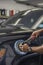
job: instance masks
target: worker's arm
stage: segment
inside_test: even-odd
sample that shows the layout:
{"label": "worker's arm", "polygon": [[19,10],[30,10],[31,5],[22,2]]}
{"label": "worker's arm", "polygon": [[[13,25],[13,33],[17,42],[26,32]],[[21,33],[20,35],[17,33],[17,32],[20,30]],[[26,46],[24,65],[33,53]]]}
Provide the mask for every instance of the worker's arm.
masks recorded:
{"label": "worker's arm", "polygon": [[[32,50],[32,52],[43,53],[43,44],[42,46],[32,47],[30,48],[27,44],[26,42],[24,45],[21,45],[19,46],[22,51],[28,51]],[[41,30],[34,31],[30,37],[32,39],[36,39],[34,38],[38,37],[38,34],[39,36],[42,31],[43,33],[43,29],[39,29]]]}
{"label": "worker's arm", "polygon": [[43,29],[38,30],[34,31],[30,37],[31,38],[33,39],[34,37],[34,39],[39,36],[42,31],[43,33]]}
{"label": "worker's arm", "polygon": [[39,31],[40,33],[43,32],[43,29],[40,29]]}
{"label": "worker's arm", "polygon": [[26,44],[18,46],[20,47],[21,51],[28,52],[34,52],[39,53],[43,53],[43,45],[39,46],[35,46],[30,48],[31,47]]}
{"label": "worker's arm", "polygon": [[[43,53],[43,44],[42,46],[32,47],[31,46],[32,52],[40,53]],[[28,49],[29,51],[29,48]]]}

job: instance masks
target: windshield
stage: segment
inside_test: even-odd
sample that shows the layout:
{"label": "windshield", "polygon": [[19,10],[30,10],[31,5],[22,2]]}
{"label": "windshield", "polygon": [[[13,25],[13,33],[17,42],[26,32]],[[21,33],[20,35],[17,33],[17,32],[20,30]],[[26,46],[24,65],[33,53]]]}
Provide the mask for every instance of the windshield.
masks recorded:
{"label": "windshield", "polygon": [[[9,19],[4,23],[2,24],[11,25],[15,25],[13,26],[17,25],[15,26],[19,25],[17,26],[21,25],[23,27],[32,28],[33,27],[34,30],[34,27],[33,26],[36,25],[37,21],[42,18],[40,17],[42,16],[43,18],[43,9],[32,9],[34,10],[30,10],[22,11],[18,13],[14,16]],[[39,26],[35,27],[37,28]],[[19,15],[19,13],[20,13],[20,14]],[[17,15],[17,16],[16,17],[16,15]],[[42,21],[41,20],[41,22],[42,22]]]}

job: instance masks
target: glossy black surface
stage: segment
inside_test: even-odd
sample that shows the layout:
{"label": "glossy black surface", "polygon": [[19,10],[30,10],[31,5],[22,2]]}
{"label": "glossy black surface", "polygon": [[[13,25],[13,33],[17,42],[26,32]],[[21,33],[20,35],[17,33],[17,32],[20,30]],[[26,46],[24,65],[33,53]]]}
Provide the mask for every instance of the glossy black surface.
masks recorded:
{"label": "glossy black surface", "polygon": [[[14,46],[15,43],[17,40],[24,40],[24,41],[29,38],[31,34],[31,32],[26,32],[26,33],[19,33],[18,35],[16,32],[15,34],[9,35],[6,36],[6,35],[3,36],[0,38],[0,46],[2,46],[5,47],[7,49],[7,51],[3,61],[3,65],[20,65],[21,64],[21,65],[24,65],[25,64],[25,65],[27,64],[27,65],[30,64],[31,65],[31,62],[32,64],[38,64],[39,63],[40,54],[37,54],[37,53],[28,53],[26,55],[20,55],[20,54],[17,54],[17,52],[15,51]],[[40,36],[41,39],[40,40],[43,42],[43,36],[42,35]],[[2,63],[1,61],[0,63]],[[36,41],[39,42],[39,41]],[[38,62],[37,59],[38,59]],[[26,59],[24,60],[24,59]],[[28,61],[28,60],[30,60]],[[34,62],[36,62],[34,63]],[[43,57],[43,56],[42,57]],[[32,57],[33,57],[33,58]],[[32,58],[32,59],[31,59]],[[32,60],[33,59],[33,60]]]}

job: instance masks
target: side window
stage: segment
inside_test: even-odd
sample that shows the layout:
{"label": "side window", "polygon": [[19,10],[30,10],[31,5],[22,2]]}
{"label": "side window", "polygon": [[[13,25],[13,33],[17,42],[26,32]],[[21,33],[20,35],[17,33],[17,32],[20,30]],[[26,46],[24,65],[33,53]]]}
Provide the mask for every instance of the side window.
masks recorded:
{"label": "side window", "polygon": [[43,28],[43,20],[42,23],[41,22],[37,28],[38,29],[39,29]]}

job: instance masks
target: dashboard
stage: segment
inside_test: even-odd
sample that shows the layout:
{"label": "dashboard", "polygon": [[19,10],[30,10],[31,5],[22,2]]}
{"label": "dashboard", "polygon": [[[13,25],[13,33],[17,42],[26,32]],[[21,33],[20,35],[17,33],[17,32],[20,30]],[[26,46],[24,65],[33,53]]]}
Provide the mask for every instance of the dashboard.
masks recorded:
{"label": "dashboard", "polygon": [[[16,34],[13,36],[9,36],[1,37],[0,42],[1,40],[0,45],[0,65],[18,65],[16,64],[19,60],[20,62],[20,58],[21,59],[28,55],[31,55],[32,53],[28,52],[29,53],[25,52],[27,53],[21,52],[18,48],[18,44],[20,44],[20,43],[25,41],[25,40],[29,38],[30,34],[31,33],[26,33],[28,34]],[[43,43],[43,36],[39,36],[38,38],[33,41],[27,41],[29,45],[30,44],[32,46],[42,45]],[[38,54],[36,53],[34,53],[34,54]],[[15,46],[16,46],[16,47],[15,48]]]}

